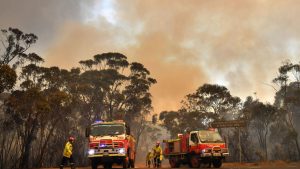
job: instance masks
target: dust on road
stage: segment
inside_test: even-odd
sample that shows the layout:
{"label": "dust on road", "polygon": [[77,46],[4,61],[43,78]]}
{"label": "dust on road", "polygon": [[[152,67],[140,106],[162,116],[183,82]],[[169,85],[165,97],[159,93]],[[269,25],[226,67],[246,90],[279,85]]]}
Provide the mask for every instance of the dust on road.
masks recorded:
{"label": "dust on road", "polygon": [[[270,162],[252,163],[223,163],[222,167],[219,169],[300,169],[300,162],[291,162],[277,161],[275,162]],[[141,165],[136,165],[136,168],[144,169],[148,169],[150,168],[145,168],[145,166],[140,164]],[[87,166],[89,167],[78,167],[75,169],[91,169],[91,167]],[[165,165],[161,168],[170,168],[170,166],[169,165]],[[187,166],[183,166],[179,168],[185,169],[183,168],[188,168]],[[43,168],[46,169],[59,169],[57,168]],[[122,168],[119,166],[114,166],[114,168]],[[70,167],[64,167],[64,169],[70,169]],[[207,166],[203,166],[205,167],[200,167],[203,168],[207,168]],[[98,168],[102,168],[100,165]]]}

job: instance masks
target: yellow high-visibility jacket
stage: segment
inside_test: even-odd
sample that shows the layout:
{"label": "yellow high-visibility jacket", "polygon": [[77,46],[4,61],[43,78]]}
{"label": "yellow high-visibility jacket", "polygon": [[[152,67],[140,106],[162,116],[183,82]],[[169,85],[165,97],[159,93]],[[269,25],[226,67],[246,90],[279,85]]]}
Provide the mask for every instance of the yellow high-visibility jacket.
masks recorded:
{"label": "yellow high-visibility jacket", "polygon": [[162,150],[160,146],[157,147],[156,145],[153,149],[154,153],[154,156],[158,156],[162,155]]}
{"label": "yellow high-visibility jacket", "polygon": [[72,154],[72,148],[73,150],[72,144],[69,140],[66,144],[64,149],[63,156],[70,158],[70,157]]}
{"label": "yellow high-visibility jacket", "polygon": [[162,150],[163,149],[159,146],[157,147],[156,145],[153,149],[154,153],[153,157],[159,157],[161,161],[163,159]]}
{"label": "yellow high-visibility jacket", "polygon": [[148,161],[152,159],[153,157],[152,153],[150,152],[149,152],[146,157],[146,161]]}

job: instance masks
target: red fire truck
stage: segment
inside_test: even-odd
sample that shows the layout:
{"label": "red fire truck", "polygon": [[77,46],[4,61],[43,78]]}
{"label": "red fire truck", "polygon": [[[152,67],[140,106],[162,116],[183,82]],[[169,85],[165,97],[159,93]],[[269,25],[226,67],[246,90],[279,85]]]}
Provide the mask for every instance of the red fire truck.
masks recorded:
{"label": "red fire truck", "polygon": [[173,168],[178,168],[182,164],[187,164],[193,168],[197,168],[201,167],[201,164],[206,164],[211,165],[212,163],[214,167],[217,168],[221,167],[222,161],[225,157],[229,155],[228,149],[225,143],[219,133],[216,129],[211,129],[207,130],[192,131],[188,133],[184,134],[178,134],[178,138],[169,140],[164,140],[165,147],[163,153],[165,157],[169,159],[170,166]]}
{"label": "red fire truck", "polygon": [[123,166],[123,168],[130,168],[130,167],[134,168],[135,156],[135,140],[131,134],[130,136],[130,130],[128,126],[122,121],[117,121],[107,122],[97,121],[90,126],[86,131],[86,135],[89,139],[89,144],[88,157],[91,161],[92,169],[97,169],[97,165],[103,165],[104,168],[112,168],[112,164],[117,164]]}

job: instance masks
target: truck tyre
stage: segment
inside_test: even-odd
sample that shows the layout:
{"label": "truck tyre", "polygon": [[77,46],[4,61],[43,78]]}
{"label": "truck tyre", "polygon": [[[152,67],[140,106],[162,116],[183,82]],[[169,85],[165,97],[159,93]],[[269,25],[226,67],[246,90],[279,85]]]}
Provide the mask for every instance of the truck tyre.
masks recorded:
{"label": "truck tyre", "polygon": [[123,160],[123,168],[126,169],[128,168],[128,162],[125,157]]}
{"label": "truck tyre", "polygon": [[172,169],[173,168],[179,168],[180,167],[180,163],[177,159],[176,157],[172,157],[169,159],[169,163]]}
{"label": "truck tyre", "polygon": [[212,161],[214,168],[220,168],[222,164],[222,160],[220,159],[213,159]]}
{"label": "truck tyre", "polygon": [[106,163],[104,165],[103,163],[103,167],[106,169],[108,169],[112,168],[112,163]]}
{"label": "truck tyre", "polygon": [[91,159],[91,165],[92,169],[97,169],[98,162],[97,159]]}
{"label": "truck tyre", "polygon": [[192,155],[191,157],[190,155],[189,164],[191,168],[199,168],[200,166],[200,162],[197,156],[198,155]]}

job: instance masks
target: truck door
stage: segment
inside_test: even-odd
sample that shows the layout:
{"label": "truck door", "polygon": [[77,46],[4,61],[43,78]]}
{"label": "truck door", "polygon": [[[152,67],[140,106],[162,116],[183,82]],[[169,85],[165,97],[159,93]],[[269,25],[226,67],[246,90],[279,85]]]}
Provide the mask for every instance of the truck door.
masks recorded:
{"label": "truck door", "polygon": [[190,151],[196,150],[198,146],[199,141],[198,132],[196,131],[190,133],[189,143]]}

